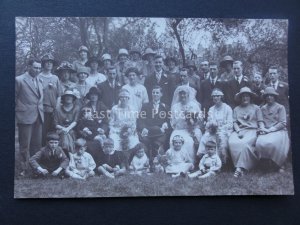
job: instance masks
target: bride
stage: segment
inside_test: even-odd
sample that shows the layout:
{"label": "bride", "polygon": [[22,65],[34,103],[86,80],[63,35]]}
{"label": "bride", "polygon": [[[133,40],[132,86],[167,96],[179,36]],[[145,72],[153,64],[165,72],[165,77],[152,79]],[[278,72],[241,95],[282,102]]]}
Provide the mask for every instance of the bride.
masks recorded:
{"label": "bride", "polygon": [[183,137],[184,141],[184,149],[186,149],[191,160],[194,164],[195,158],[195,146],[194,148],[195,141],[199,143],[201,138],[202,134],[200,130],[200,125],[202,121],[202,113],[200,109],[201,107],[199,103],[196,100],[192,90],[189,86],[182,85],[182,86],[177,87],[174,93],[171,110],[171,124],[173,131],[171,135],[170,140],[172,140],[174,136],[179,135]]}

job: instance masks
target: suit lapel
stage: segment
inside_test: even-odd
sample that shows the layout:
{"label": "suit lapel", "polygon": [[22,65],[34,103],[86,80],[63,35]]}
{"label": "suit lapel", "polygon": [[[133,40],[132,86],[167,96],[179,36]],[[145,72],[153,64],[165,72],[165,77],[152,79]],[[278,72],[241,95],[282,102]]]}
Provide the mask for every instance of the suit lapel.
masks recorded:
{"label": "suit lapel", "polygon": [[[35,95],[39,97],[38,93],[36,89],[33,84],[32,79],[32,78],[27,77],[31,75],[27,75],[24,79],[24,80],[33,92]],[[38,88],[40,88],[39,82],[37,81]]]}

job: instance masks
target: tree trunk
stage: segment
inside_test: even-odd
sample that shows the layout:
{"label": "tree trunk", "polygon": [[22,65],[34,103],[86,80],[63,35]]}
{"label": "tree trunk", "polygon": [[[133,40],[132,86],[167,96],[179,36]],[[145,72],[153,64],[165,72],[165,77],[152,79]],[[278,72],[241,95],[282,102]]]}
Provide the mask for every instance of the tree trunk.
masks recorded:
{"label": "tree trunk", "polygon": [[184,66],[185,64],[185,53],[181,39],[177,28],[179,23],[183,20],[182,19],[176,18],[174,22],[171,23],[171,28],[172,28],[177,41],[179,46],[179,51],[181,55],[183,63]]}
{"label": "tree trunk", "polygon": [[88,19],[79,17],[79,21],[80,35],[82,44],[88,47],[90,46],[88,46],[88,42],[87,38],[88,40],[87,29],[87,20]]}

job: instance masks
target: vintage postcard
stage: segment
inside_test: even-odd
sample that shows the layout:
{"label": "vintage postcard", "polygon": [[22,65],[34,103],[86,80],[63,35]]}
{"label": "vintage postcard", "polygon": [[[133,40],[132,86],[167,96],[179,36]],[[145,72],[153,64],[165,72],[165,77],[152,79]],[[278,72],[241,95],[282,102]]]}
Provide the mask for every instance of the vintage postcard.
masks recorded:
{"label": "vintage postcard", "polygon": [[16,17],[15,128],[15,198],[57,198],[169,196],[262,195],[294,195],[291,148],[288,71],[288,20],[276,19],[167,18],[125,17]]}

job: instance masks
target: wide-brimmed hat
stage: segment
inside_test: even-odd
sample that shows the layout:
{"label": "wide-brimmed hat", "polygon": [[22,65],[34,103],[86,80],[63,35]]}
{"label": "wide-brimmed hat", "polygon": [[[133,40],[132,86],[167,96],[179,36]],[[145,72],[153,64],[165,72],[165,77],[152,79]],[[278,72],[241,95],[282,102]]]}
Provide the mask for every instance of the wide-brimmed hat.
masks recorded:
{"label": "wide-brimmed hat", "polygon": [[107,53],[106,53],[102,55],[101,60],[102,62],[106,60],[108,60],[112,61],[111,55]]}
{"label": "wide-brimmed hat", "polygon": [[91,66],[89,65],[93,62],[95,62],[99,64],[100,63],[98,58],[94,56],[92,58],[91,56],[85,64],[85,66]]}
{"label": "wide-brimmed hat", "polygon": [[241,97],[242,94],[246,93],[250,94],[251,97],[257,97],[257,95],[251,91],[252,90],[248,87],[244,87],[240,89],[240,93],[239,91],[235,96],[235,101],[240,101]]}
{"label": "wide-brimmed hat", "polygon": [[63,61],[59,66],[58,68],[57,66],[56,72],[59,76],[61,72],[66,70],[71,72],[72,73],[76,73],[76,71],[74,69],[72,64],[66,61]]}
{"label": "wide-brimmed hat", "polygon": [[224,96],[224,93],[219,89],[214,89],[211,94],[211,96]]}
{"label": "wide-brimmed hat", "polygon": [[122,55],[130,56],[129,55],[128,50],[123,48],[121,48],[120,50],[119,48],[118,54],[118,58]]}
{"label": "wide-brimmed hat", "polygon": [[125,72],[125,74],[126,78],[129,74],[129,73],[134,72],[138,77],[140,74],[139,70],[135,67],[131,66],[132,67],[127,68]]}
{"label": "wide-brimmed hat", "polygon": [[79,47],[78,52],[85,51],[85,52],[89,53],[89,51],[87,47],[83,45]]}
{"label": "wide-brimmed hat", "polygon": [[220,63],[221,66],[225,66],[223,65],[228,62],[233,63],[234,60],[233,59],[231,56],[228,55],[224,57]]}
{"label": "wide-brimmed hat", "polygon": [[101,96],[101,92],[95,87],[91,87],[89,91],[86,95],[85,97],[88,99],[90,99],[90,96],[93,95],[98,95],[98,98],[102,97]]}
{"label": "wide-brimmed hat", "polygon": [[185,65],[184,68],[189,68],[191,67],[195,70],[193,71],[197,71],[197,68],[195,62],[193,60],[189,60]]}
{"label": "wide-brimmed hat", "polygon": [[62,99],[66,96],[68,95],[74,97],[72,98],[77,99],[77,97],[73,92],[72,90],[67,89],[67,91],[66,89],[64,93],[61,97]]}
{"label": "wide-brimmed hat", "polygon": [[278,96],[279,95],[275,90],[273,87],[266,87],[263,93],[263,97],[265,97],[267,95],[271,95]]}
{"label": "wide-brimmed hat", "polygon": [[169,56],[165,58],[164,61],[165,65],[168,65],[170,61],[172,61],[176,64],[174,65],[178,65],[178,61],[177,58],[170,56]]}
{"label": "wide-brimmed hat", "polygon": [[122,89],[119,91],[119,95],[117,96],[122,97],[126,97],[130,98],[130,94],[128,90],[124,89]]}
{"label": "wide-brimmed hat", "polygon": [[149,128],[148,129],[148,136],[149,138],[163,136],[164,134],[160,128],[159,126],[153,126]]}
{"label": "wide-brimmed hat", "polygon": [[83,67],[79,67],[77,70],[77,77],[80,73],[84,73],[88,75],[89,77],[89,68],[82,66]]}
{"label": "wide-brimmed hat", "polygon": [[151,49],[153,48],[147,48],[142,56],[142,59],[145,60],[146,60],[147,55],[153,55],[153,56],[157,53]]}
{"label": "wide-brimmed hat", "polygon": [[141,56],[141,50],[139,48],[135,47],[134,47],[130,50],[130,54],[137,53]]}
{"label": "wide-brimmed hat", "polygon": [[48,61],[50,61],[54,64],[52,65],[57,65],[57,62],[54,58],[52,54],[48,53],[48,54],[43,55],[41,59],[42,63],[43,64]]}

